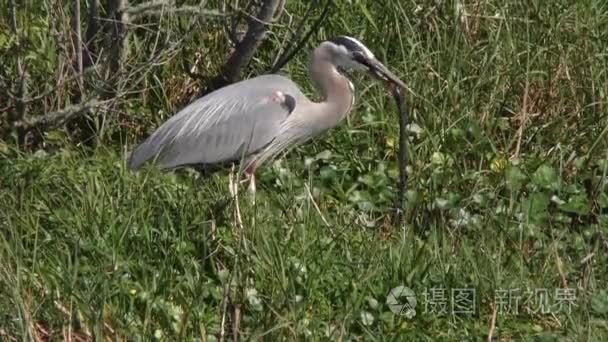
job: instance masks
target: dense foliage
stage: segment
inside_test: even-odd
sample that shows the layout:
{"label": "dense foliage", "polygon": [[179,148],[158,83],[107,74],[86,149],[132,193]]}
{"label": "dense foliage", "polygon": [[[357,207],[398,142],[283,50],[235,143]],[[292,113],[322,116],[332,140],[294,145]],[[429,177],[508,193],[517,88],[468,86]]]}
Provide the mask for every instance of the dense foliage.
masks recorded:
{"label": "dense foliage", "polygon": [[[344,125],[261,170],[256,206],[242,192],[238,216],[235,204],[230,201],[226,173],[204,179],[194,172],[162,173],[152,168],[135,174],[124,168],[124,154],[175,112],[206,89],[233,49],[224,26],[239,11],[208,0],[204,9],[229,16],[160,14],[140,17],[129,29],[123,70],[114,75],[86,72],[80,89],[70,46],[72,4],[48,0],[16,3],[17,35],[12,34],[8,3],[1,3],[0,40],[0,238],[0,339],[79,336],[115,339],[137,336],[165,339],[212,340],[232,337],[234,327],[244,339],[293,339],[304,336],[318,339],[479,339],[491,335],[506,340],[538,337],[601,341],[608,339],[608,7],[600,0],[576,1],[335,1],[328,18],[301,53],[282,70],[315,97],[306,72],[309,52],[320,40],[345,33],[360,39],[410,86],[407,99],[410,110],[409,181],[405,225],[396,227],[388,220],[397,182],[396,153],[398,127],[391,96],[365,76],[354,74],[358,103]],[[287,1],[283,12],[275,21],[243,77],[266,73],[308,8],[305,2]],[[18,110],[19,58],[25,65],[28,122],[99,96],[105,104],[60,124],[36,126],[20,141],[12,120]],[[411,288],[417,297],[416,316],[395,315],[386,303],[391,289],[402,285]],[[454,310],[459,289],[474,290],[473,312]],[[88,6],[82,1],[82,21]]]}

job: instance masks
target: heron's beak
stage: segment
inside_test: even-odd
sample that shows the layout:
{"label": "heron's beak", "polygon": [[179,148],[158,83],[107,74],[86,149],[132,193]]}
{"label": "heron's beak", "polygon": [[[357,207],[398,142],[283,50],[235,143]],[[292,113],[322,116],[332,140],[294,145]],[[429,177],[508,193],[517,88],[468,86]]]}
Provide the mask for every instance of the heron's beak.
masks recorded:
{"label": "heron's beak", "polygon": [[402,88],[402,89],[406,89],[406,84],[402,81],[395,75],[386,67],[376,59],[368,59],[366,64],[369,68],[370,73],[375,77],[380,80],[393,84]]}

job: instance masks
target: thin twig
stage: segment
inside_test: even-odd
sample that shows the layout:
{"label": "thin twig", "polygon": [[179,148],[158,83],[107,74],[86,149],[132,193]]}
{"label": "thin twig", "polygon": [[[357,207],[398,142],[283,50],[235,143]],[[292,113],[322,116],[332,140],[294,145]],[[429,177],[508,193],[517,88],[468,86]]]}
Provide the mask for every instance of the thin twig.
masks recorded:
{"label": "thin twig", "polygon": [[287,41],[289,42],[286,47],[282,48],[279,50],[281,53],[277,55],[273,62],[273,69],[279,60],[283,59],[285,55],[290,49],[292,43],[300,39],[302,32],[305,23],[311,15],[313,11],[318,5],[318,0],[311,0],[307,9],[305,13],[295,29],[292,33],[291,38]]}
{"label": "thin twig", "polygon": [[239,337],[240,324],[241,320],[241,306],[240,304],[236,304],[235,306],[234,304],[233,325],[233,341],[237,342]]}
{"label": "thin twig", "polygon": [[99,32],[100,27],[99,22],[99,0],[88,0],[87,15],[87,29],[85,35],[85,39],[86,55],[83,56],[83,68],[87,68],[96,64],[97,60],[97,45],[95,40]]}
{"label": "thin twig", "polygon": [[582,259],[581,258],[580,264],[583,265],[590,261],[595,255],[595,252],[593,252],[589,254]]}
{"label": "thin twig", "polygon": [[[227,33],[228,37],[233,44],[236,45],[240,42],[242,37],[239,37],[237,30],[239,22],[242,18],[241,13],[248,13],[251,9],[254,4],[254,0],[249,0],[243,10],[238,10],[238,1],[236,1],[235,6],[231,6],[231,10],[236,14],[231,16],[229,21],[226,22],[224,26]],[[222,11],[226,12],[226,6],[224,2],[223,4]]]}
{"label": "thin twig", "polygon": [[563,264],[561,259],[556,249],[555,251],[556,265],[558,272],[560,276],[560,279],[562,283],[562,288],[566,289],[568,286],[567,278],[563,270]]}
{"label": "thin twig", "polygon": [[523,102],[521,111],[521,115],[520,126],[517,133],[517,140],[516,147],[514,155],[515,158],[518,158],[520,153],[521,144],[523,136],[523,132],[528,120],[528,108],[529,84],[529,80],[526,74],[526,80],[523,97]]}
{"label": "thin twig", "polygon": [[327,227],[331,227],[331,226],[326,219],[322,213],[319,207],[315,201],[312,194],[310,189],[307,184],[304,184],[307,194],[315,209],[321,218],[323,222]]}
{"label": "thin twig", "polygon": [[97,98],[92,98],[84,102],[74,105],[72,105],[57,111],[49,113],[43,116],[25,118],[17,124],[21,126],[26,132],[38,127],[52,127],[59,126],[75,117],[76,116],[82,113],[90,110],[94,108],[100,107],[109,102],[111,100],[101,101]]}
{"label": "thin twig", "polygon": [[[9,122],[13,123],[17,133],[17,144],[20,146],[25,143],[25,131],[17,125],[26,115],[27,105],[23,100],[27,95],[27,83],[25,71],[23,63],[24,63],[21,51],[17,51],[16,56],[16,68],[17,80],[16,92],[17,96],[16,109],[11,116],[9,114]],[[8,4],[10,16],[10,26],[15,38],[16,45],[21,47],[17,26],[17,15],[14,0],[9,0]]]}
{"label": "thin twig", "polygon": [[402,92],[401,91],[403,90],[396,86],[392,86],[391,88],[399,113],[399,150],[398,154],[399,174],[399,181],[397,201],[395,208],[393,223],[397,225],[400,224],[403,218],[403,213],[405,201],[405,194],[407,190],[407,180],[408,182],[407,165],[408,161],[407,148],[408,130],[407,132],[408,118],[408,114],[407,109]]}
{"label": "thin twig", "polygon": [[321,14],[313,24],[309,30],[299,43],[289,52],[286,52],[284,56],[278,60],[278,62],[273,65],[269,73],[275,73],[279,70],[286,64],[303,48],[314,32],[316,32],[327,16],[330,8],[333,3],[333,0],[327,0],[326,4]]}
{"label": "thin twig", "polygon": [[528,24],[532,24],[536,22],[535,21],[529,19],[517,17],[508,17],[496,15],[484,15],[470,14],[465,12],[462,16],[483,19],[494,20],[515,21],[520,22]]}
{"label": "thin twig", "polygon": [[[68,334],[71,334],[73,325],[72,319],[74,317],[72,309],[72,305],[70,305],[70,309],[66,308],[62,303],[57,300],[54,300],[53,303],[56,308],[64,314],[69,323],[68,324]],[[90,338],[92,335],[89,329],[85,326],[81,326],[82,333],[87,337]]]}
{"label": "thin twig", "polygon": [[[273,16],[272,21],[275,21],[279,19],[285,10],[285,6],[286,0],[279,0],[279,3],[275,12]],[[314,1],[316,0],[311,0]]]}
{"label": "thin twig", "polygon": [[496,323],[498,311],[496,303],[494,303],[493,306],[493,310],[492,317],[490,322],[490,326],[487,339],[487,342],[492,342],[493,338],[493,335],[496,327]]}
{"label": "thin twig", "polygon": [[146,2],[133,6],[125,8],[125,12],[135,18],[147,15],[176,14],[187,14],[210,17],[225,17],[227,14],[214,10],[209,10],[205,9],[200,6],[178,6],[172,1],[149,1],[151,2]]}
{"label": "thin twig", "polygon": [[230,281],[227,281],[224,288],[224,292],[222,298],[222,309],[221,313],[220,332],[220,337],[219,341],[224,342],[225,338],[225,334],[226,316],[230,292]]}
{"label": "thin twig", "polygon": [[80,10],[80,0],[74,0],[74,6],[72,20],[73,46],[74,51],[74,55],[76,59],[76,66],[77,82],[79,90],[80,96],[84,92],[83,85],[84,81],[82,75],[83,67],[82,40]]}
{"label": "thin twig", "polygon": [[55,92],[69,82],[76,80],[81,77],[87,76],[94,71],[91,69],[87,69],[81,74],[73,74],[68,77],[57,82],[52,88],[48,89],[41,93],[33,97],[21,97],[9,91],[6,83],[0,78],[0,89],[2,89],[4,94],[6,94],[10,98],[15,101],[21,101],[25,104],[29,104],[29,103],[42,100],[46,97],[50,95]]}

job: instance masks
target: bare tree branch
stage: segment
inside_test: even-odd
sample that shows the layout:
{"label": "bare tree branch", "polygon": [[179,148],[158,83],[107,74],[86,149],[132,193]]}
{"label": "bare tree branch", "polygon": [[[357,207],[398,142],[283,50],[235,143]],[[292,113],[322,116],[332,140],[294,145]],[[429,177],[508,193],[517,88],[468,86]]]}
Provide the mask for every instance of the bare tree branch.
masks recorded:
{"label": "bare tree branch", "polygon": [[[317,31],[320,26],[327,16],[330,8],[333,3],[333,0],[327,0],[326,4],[321,14],[313,24],[311,28],[295,47],[291,51],[285,50],[286,51],[281,58],[277,59],[277,62],[271,67],[270,73],[274,73],[281,69],[288,62],[302,49],[313,33]],[[291,41],[294,41],[298,38],[299,34],[296,33]],[[303,25],[306,16],[302,21],[298,30],[300,30]],[[306,12],[308,16],[311,8],[313,7],[309,7],[309,11]],[[315,0],[312,1],[316,3]]]}
{"label": "bare tree branch", "polygon": [[[27,81],[23,63],[23,58],[21,55],[21,51],[18,51],[16,55],[16,65],[17,83],[15,92],[17,96],[16,105],[16,110],[9,115],[9,122],[13,123],[17,133],[17,144],[20,146],[25,143],[25,131],[16,124],[22,120],[26,113],[27,105],[23,99],[27,96]],[[14,0],[9,0],[8,5],[10,17],[10,24],[11,30],[15,36],[17,46],[21,47],[17,26],[17,15]]]}
{"label": "bare tree branch", "polygon": [[274,19],[271,21],[275,21],[278,20],[285,10],[285,8],[286,0],[279,0],[279,3],[275,12],[272,19]]}
{"label": "bare tree branch", "polygon": [[[248,13],[252,10],[251,9],[255,2],[254,0],[249,0],[244,8],[237,8],[238,4],[237,0],[235,4],[231,9],[236,13],[230,19],[230,20],[225,23],[224,28],[227,33],[228,37],[232,43],[236,46],[240,42],[243,37],[245,32],[238,32],[239,24],[243,17],[243,14]],[[226,7],[224,2],[222,9],[226,13]]]}
{"label": "bare tree branch", "polygon": [[87,17],[87,29],[85,37],[86,43],[85,42],[86,49],[83,56],[83,67],[87,68],[96,64],[97,58],[96,54],[97,52],[97,47],[96,38],[98,35],[100,28],[98,17],[99,17],[99,0],[88,0]]}
{"label": "bare tree branch", "polygon": [[77,80],[79,91],[82,95],[83,89],[83,76],[82,78],[83,63],[82,46],[81,21],[80,10],[81,12],[80,0],[74,0],[74,4],[72,18],[72,43],[74,51],[74,55],[76,59],[76,74],[78,75]]}
{"label": "bare tree branch", "polygon": [[[123,71],[123,63],[126,56],[126,52],[127,48],[126,43],[128,16],[124,10],[128,1],[129,0],[110,0],[108,3],[109,33],[107,37],[106,44],[109,48],[109,58],[108,65],[109,77],[115,79],[117,75]],[[115,82],[112,82],[111,87],[115,87]],[[114,89],[110,90],[112,94],[116,90]]]}
{"label": "bare tree branch", "polygon": [[247,32],[242,40],[236,46],[234,51],[222,68],[221,74],[212,81],[212,87],[217,88],[238,81],[243,68],[248,65],[258,47],[264,38],[266,33],[266,26],[272,19],[281,0],[264,0],[257,16],[249,19]]}
{"label": "bare tree branch", "polygon": [[311,0],[307,9],[305,13],[302,17],[296,28],[292,33],[291,38],[287,40],[287,44],[284,44],[278,52],[277,55],[273,61],[273,69],[279,60],[283,59],[285,55],[290,48],[293,44],[293,42],[299,40],[303,30],[306,22],[311,16],[314,9],[318,7],[319,0]]}
{"label": "bare tree branch", "polygon": [[185,14],[214,17],[222,17],[226,15],[218,11],[205,9],[200,6],[178,6],[174,4],[174,1],[149,1],[135,6],[124,8],[125,12],[130,15],[135,19],[145,15],[178,14]]}
{"label": "bare tree branch", "polygon": [[19,126],[26,131],[29,131],[35,128],[42,127],[56,127],[61,125],[81,114],[95,108],[101,107],[110,101],[108,100],[102,101],[97,98],[92,98],[76,105],[72,105],[58,111],[49,113],[43,116],[29,117],[18,123]]}
{"label": "bare tree branch", "polygon": [[51,87],[46,89],[44,92],[40,93],[33,97],[19,97],[11,92],[8,88],[7,84],[4,80],[0,79],[0,89],[4,91],[2,92],[6,95],[11,99],[15,101],[21,101],[26,104],[42,100],[48,96],[49,96],[58,89],[62,87],[66,84],[80,77],[86,77],[95,71],[88,69],[84,70],[82,74],[77,74],[71,75],[63,80],[59,80],[56,84]]}

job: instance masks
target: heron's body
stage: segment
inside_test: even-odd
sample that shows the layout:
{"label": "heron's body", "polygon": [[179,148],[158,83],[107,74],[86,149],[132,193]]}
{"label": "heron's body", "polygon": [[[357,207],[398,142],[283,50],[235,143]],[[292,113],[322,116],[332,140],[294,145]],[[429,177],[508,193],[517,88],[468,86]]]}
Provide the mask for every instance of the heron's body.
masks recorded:
{"label": "heron's body", "polygon": [[261,152],[265,148],[280,134],[282,126],[290,115],[297,114],[283,102],[277,102],[273,96],[279,88],[285,94],[294,98],[296,102],[307,100],[295,84],[290,80],[278,75],[264,75],[227,86],[193,102],[168,120],[133,152],[130,161],[131,168],[137,168],[147,161],[155,158],[159,168],[168,169],[194,165],[205,167],[234,162]]}
{"label": "heron's body", "polygon": [[293,146],[304,142],[338,125],[351,109],[354,102],[353,86],[345,76],[338,71],[338,67],[362,69],[368,68],[378,77],[391,81],[400,82],[396,77],[386,70],[360,42],[348,37],[339,37],[333,41],[324,42],[314,50],[310,65],[310,75],[319,90],[321,101],[316,103],[308,99],[294,82],[280,75],[265,75],[242,81],[217,90],[191,103],[163,124],[143,143],[134,150],[129,160],[129,167],[135,170],[151,159],[162,169],[171,169],[187,166],[211,167],[244,161],[247,173],[253,173],[260,164]]}

